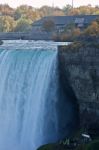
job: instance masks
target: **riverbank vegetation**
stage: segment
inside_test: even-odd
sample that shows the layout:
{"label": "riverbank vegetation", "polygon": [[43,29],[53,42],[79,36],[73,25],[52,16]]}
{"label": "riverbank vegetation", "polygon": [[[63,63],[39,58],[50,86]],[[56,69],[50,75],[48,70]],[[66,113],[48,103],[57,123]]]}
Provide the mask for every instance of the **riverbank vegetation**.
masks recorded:
{"label": "riverbank vegetation", "polygon": [[57,143],[49,144],[42,146],[36,150],[99,150],[99,139],[95,139],[91,141],[87,141],[86,139],[82,139],[80,138],[77,142],[77,139],[71,139],[73,140],[67,139],[64,144],[64,142],[62,143]]}
{"label": "riverbank vegetation", "polygon": [[[70,5],[63,6],[65,7],[61,9],[57,7],[55,7],[43,6],[40,8],[35,8],[31,6],[26,5],[22,5],[16,8],[17,9],[12,8],[8,5],[7,4],[3,5],[0,4],[0,32],[19,32],[30,31],[32,27],[32,23],[37,20],[43,18],[41,17],[50,16],[56,16],[73,15],[95,15],[99,14],[99,6],[92,7],[91,5],[85,6],[81,6],[72,10],[72,6]],[[73,29],[74,34],[79,34],[79,29],[75,29],[74,31]],[[62,35],[63,40],[66,36],[67,35]]]}
{"label": "riverbank vegetation", "polygon": [[[98,128],[96,126],[98,125],[94,124],[94,129],[93,127],[89,129],[88,128],[85,132],[84,128],[79,130],[73,137],[64,139],[65,140],[60,141],[56,143],[53,143],[42,146],[36,150],[99,150],[99,134],[98,129],[99,131],[99,125]],[[97,137],[96,135],[97,133]]]}
{"label": "riverbank vegetation", "polygon": [[99,21],[97,18],[97,20],[92,22],[89,26],[83,29],[81,29],[74,26],[76,25],[72,24],[68,25],[64,30],[63,32],[59,33],[53,34],[53,37],[52,37],[54,41],[77,41],[81,40],[88,41],[97,41],[95,40],[99,39]]}

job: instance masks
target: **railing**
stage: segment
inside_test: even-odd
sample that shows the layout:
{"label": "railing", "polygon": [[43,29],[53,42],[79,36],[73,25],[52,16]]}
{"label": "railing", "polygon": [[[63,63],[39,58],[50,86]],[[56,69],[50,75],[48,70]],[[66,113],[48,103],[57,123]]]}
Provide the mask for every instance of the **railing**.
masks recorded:
{"label": "railing", "polygon": [[50,40],[51,38],[52,33],[51,35],[51,33],[37,32],[30,32],[32,33],[28,32],[8,32],[6,33],[0,32],[0,40],[15,40],[19,39],[28,40],[32,39],[30,40]]}

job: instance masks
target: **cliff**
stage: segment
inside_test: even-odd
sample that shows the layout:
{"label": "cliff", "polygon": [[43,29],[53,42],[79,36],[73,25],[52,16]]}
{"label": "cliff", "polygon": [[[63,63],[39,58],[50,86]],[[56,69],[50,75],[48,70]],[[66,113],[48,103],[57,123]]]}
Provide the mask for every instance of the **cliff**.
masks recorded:
{"label": "cliff", "polygon": [[69,84],[72,88],[73,92],[74,92],[76,97],[78,101],[80,114],[81,124],[82,125],[84,125],[99,121],[99,43],[94,43],[96,42],[90,43],[85,43],[77,42],[79,43],[74,43],[67,46],[59,46],[59,57],[60,63],[59,61],[61,71],[63,76],[68,80]]}

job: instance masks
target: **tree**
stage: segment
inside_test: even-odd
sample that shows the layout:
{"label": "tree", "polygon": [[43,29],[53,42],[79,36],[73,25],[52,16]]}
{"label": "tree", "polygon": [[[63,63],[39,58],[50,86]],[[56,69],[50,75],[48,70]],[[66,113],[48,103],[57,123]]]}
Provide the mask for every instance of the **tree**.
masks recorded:
{"label": "tree", "polygon": [[31,6],[26,5],[22,5],[16,9],[15,13],[15,17],[16,19],[19,18],[17,19],[22,18],[29,20],[28,19],[32,21],[33,21],[37,20],[39,15],[38,16],[38,12],[37,9],[36,9]]}
{"label": "tree", "polygon": [[11,16],[13,16],[14,11],[15,10],[8,5],[9,4],[3,4],[5,5],[0,4],[0,13],[2,13],[2,15]]}
{"label": "tree", "polygon": [[52,16],[53,14],[53,8],[45,5],[46,6],[42,6],[39,10],[41,17],[48,16]]}
{"label": "tree", "polygon": [[17,10],[15,11],[13,16],[15,20],[17,20],[21,18],[22,16],[22,14]]}
{"label": "tree", "polygon": [[72,37],[75,39],[81,35],[81,32],[79,28],[75,28],[72,33]]}
{"label": "tree", "polygon": [[55,27],[55,23],[51,20],[48,20],[44,21],[43,25],[43,29],[48,32],[49,32],[53,31]]}
{"label": "tree", "polygon": [[73,32],[74,28],[75,30],[75,23],[72,22],[72,23],[67,24],[65,28],[64,29],[65,34],[66,33],[70,33]]}
{"label": "tree", "polygon": [[28,20],[22,18],[18,20],[17,23],[16,28],[13,30],[16,32],[27,32],[31,30],[32,26],[31,27],[31,22],[32,21]]}
{"label": "tree", "polygon": [[0,19],[0,32],[8,32],[13,31],[16,25],[16,23],[12,17],[8,16],[1,16]]}
{"label": "tree", "polygon": [[66,5],[63,9],[63,11],[65,15],[69,15],[72,11],[72,6],[68,4],[69,5]]}
{"label": "tree", "polygon": [[96,21],[94,21],[94,23],[93,21],[91,25],[86,28],[88,29],[85,29],[84,34],[88,36],[99,36],[99,23]]}
{"label": "tree", "polygon": [[64,16],[65,15],[63,11],[61,11],[63,10],[57,7],[54,7],[52,11],[52,15],[55,16]]}

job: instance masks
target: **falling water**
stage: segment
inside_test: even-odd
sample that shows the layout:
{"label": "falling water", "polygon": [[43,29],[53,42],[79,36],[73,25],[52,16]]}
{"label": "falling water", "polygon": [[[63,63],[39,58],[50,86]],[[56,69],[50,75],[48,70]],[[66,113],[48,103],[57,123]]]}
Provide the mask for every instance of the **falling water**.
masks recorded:
{"label": "falling water", "polygon": [[73,107],[68,96],[66,97],[60,86],[59,80],[58,67],[58,62],[57,51],[53,50],[1,50],[0,53],[0,150],[36,150],[40,146],[47,143],[55,142],[68,135],[72,127],[72,125],[70,129],[70,124],[72,124],[73,118]]}

